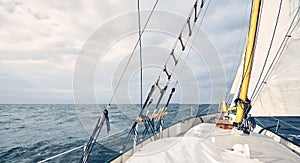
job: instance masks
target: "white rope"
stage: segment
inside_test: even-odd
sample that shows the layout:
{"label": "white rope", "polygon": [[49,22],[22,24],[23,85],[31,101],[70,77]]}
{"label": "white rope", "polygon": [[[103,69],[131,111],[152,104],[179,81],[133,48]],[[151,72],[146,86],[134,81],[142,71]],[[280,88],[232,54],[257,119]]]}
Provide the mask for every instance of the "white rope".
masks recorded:
{"label": "white rope", "polygon": [[[85,146],[83,145],[76,147],[67,151],[61,153],[48,158],[38,162],[39,163],[43,163],[45,162],[61,156],[67,154],[83,147]],[[115,135],[124,131],[126,130],[124,129],[122,130],[121,130],[111,135],[108,135],[98,140],[97,141],[97,142],[105,139],[111,136]]]}

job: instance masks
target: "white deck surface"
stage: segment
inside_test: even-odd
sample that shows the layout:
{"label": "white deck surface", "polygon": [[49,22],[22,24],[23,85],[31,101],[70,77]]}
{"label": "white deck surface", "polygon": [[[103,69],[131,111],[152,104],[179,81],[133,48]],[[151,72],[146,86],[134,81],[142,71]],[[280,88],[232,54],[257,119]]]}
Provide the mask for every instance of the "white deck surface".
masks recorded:
{"label": "white deck surface", "polygon": [[190,130],[182,137],[175,137],[160,139],[146,145],[134,154],[127,162],[176,162],[234,162],[238,163],[253,162],[283,162],[285,163],[300,162],[300,157],[286,148],[286,147],[265,136],[254,133],[250,135],[239,134],[230,130],[225,130],[215,127],[215,124],[203,123],[194,127]]}

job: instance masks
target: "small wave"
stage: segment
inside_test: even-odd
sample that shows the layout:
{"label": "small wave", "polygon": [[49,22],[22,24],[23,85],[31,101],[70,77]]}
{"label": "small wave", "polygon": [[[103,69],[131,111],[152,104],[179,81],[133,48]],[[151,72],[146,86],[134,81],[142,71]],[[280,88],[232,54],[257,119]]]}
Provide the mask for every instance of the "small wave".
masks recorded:
{"label": "small wave", "polygon": [[22,129],[26,128],[26,125],[22,125],[18,127],[18,129]]}
{"label": "small wave", "polygon": [[298,139],[300,139],[300,135],[288,134],[288,136]]}
{"label": "small wave", "polygon": [[4,130],[9,130],[11,128],[5,127],[4,126]]}
{"label": "small wave", "polygon": [[[31,145],[25,147],[17,146],[19,147],[14,147],[5,152],[0,153],[0,158],[1,162],[37,162],[44,159],[64,151],[69,148],[71,148],[75,146],[78,146],[78,142],[72,143],[62,144],[58,142],[52,142],[48,140],[43,140]],[[82,143],[83,145],[83,142],[79,142]]]}
{"label": "small wave", "polygon": [[12,121],[24,121],[22,119],[18,118],[13,118]]}
{"label": "small wave", "polygon": [[23,147],[15,147],[11,149],[6,152],[4,152],[0,154],[0,158],[3,160],[14,160],[14,158],[18,158],[20,157],[25,158],[22,156],[26,153],[27,149]]}
{"label": "small wave", "polygon": [[3,114],[0,116],[5,117],[11,116],[13,115],[7,114]]}
{"label": "small wave", "polygon": [[72,117],[67,119],[66,118],[65,122],[73,122],[77,121],[78,118],[76,117]]}

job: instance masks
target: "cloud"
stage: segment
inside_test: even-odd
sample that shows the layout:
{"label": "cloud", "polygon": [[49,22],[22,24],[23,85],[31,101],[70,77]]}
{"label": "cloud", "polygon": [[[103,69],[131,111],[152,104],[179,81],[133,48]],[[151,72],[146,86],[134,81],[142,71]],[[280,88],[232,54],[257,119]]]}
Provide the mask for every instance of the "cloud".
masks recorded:
{"label": "cloud", "polygon": [[48,103],[48,101],[57,101],[64,103],[69,103],[73,101],[69,98],[71,97],[65,98],[72,93],[72,82],[71,80],[73,71],[75,56],[65,55],[58,58],[48,58],[47,60],[41,59],[42,60],[33,59],[35,60],[30,59],[26,60],[22,59],[18,60],[17,59],[13,60],[0,60],[0,67],[1,71],[0,75],[1,81],[1,103]]}
{"label": "cloud", "polygon": [[[243,54],[249,23],[249,20],[251,8],[251,1],[212,1],[210,10],[208,10],[206,18],[203,23],[202,28],[207,34],[215,45],[219,52],[221,58],[225,67],[225,71],[227,78],[227,85],[231,86],[230,85],[234,77],[233,75],[239,65],[240,59]],[[234,69],[231,68],[234,67]]]}
{"label": "cloud", "polygon": [[[0,87],[1,91],[0,96],[0,103],[73,103],[73,97],[72,82],[73,73],[78,56],[87,40],[104,24],[117,17],[126,13],[136,12],[136,1],[126,0],[121,2],[117,1],[93,0],[84,1],[76,0],[57,1],[4,1],[0,2]],[[232,66],[226,62],[231,61],[234,57],[239,38],[240,29],[246,30],[247,23],[240,25],[244,20],[243,13],[249,2],[232,0],[227,2],[221,0],[217,1],[213,1],[207,14],[204,22],[202,28],[214,43],[219,52],[224,63],[226,73],[230,72]],[[103,59],[108,69],[118,69],[117,65],[109,65],[125,59],[120,54],[129,54],[136,40],[136,36],[130,35],[106,51],[111,55],[106,55]],[[170,2],[161,0],[158,4],[157,10],[167,11],[185,17],[193,5],[194,0],[182,1],[178,0]],[[148,46],[164,47],[168,51],[172,46],[174,41],[174,36],[162,33],[152,31],[148,31],[145,35],[144,44]],[[181,85],[184,85],[183,80],[189,85],[201,81],[198,88],[202,91],[209,87],[208,78],[206,70],[199,68],[199,63],[192,59],[188,62],[196,75],[195,81],[192,75],[182,79]],[[106,92],[104,95],[110,95],[112,88],[111,82],[116,79],[108,78],[110,74],[107,72],[103,72],[95,76],[95,83],[99,81],[99,85],[95,84],[96,90]],[[101,46],[114,31],[120,28],[132,28],[137,29],[137,21],[135,20],[129,23],[124,20],[102,38],[98,39],[93,46]],[[150,10],[155,1],[146,1],[141,4],[141,10]],[[153,75],[145,76],[145,82],[152,83],[157,73],[153,73]],[[171,27],[174,29],[180,29],[182,24],[179,22]],[[152,25],[161,23],[156,19],[151,20]],[[185,86],[186,91],[192,91],[192,87]],[[154,57],[150,63],[158,63]],[[144,94],[150,89],[145,87]],[[189,79],[195,82],[190,84]],[[136,79],[131,81],[136,84]],[[145,24],[145,18],[141,21]],[[180,102],[180,96],[176,98]],[[209,99],[203,99],[202,103]],[[143,18],[147,17],[147,15],[142,15]],[[103,103],[108,99],[105,97]],[[134,90],[132,92],[139,92]]]}

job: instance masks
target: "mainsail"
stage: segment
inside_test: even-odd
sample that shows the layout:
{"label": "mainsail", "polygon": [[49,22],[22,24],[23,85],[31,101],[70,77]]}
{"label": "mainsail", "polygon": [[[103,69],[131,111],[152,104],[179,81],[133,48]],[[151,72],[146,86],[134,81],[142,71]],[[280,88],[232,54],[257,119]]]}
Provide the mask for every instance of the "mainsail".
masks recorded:
{"label": "mainsail", "polygon": [[[257,38],[255,50],[255,55],[253,63],[253,74],[252,74],[248,92],[248,96],[253,103],[253,106],[251,111],[251,115],[270,115],[274,116],[279,115],[299,115],[299,112],[295,106],[300,102],[299,93],[300,95],[300,77],[297,73],[299,69],[299,57],[296,56],[299,49],[297,45],[299,41],[299,2],[298,0],[285,0],[275,1],[267,0],[262,2],[262,7],[260,17],[259,29],[257,33]],[[238,72],[237,75],[241,75]]]}

